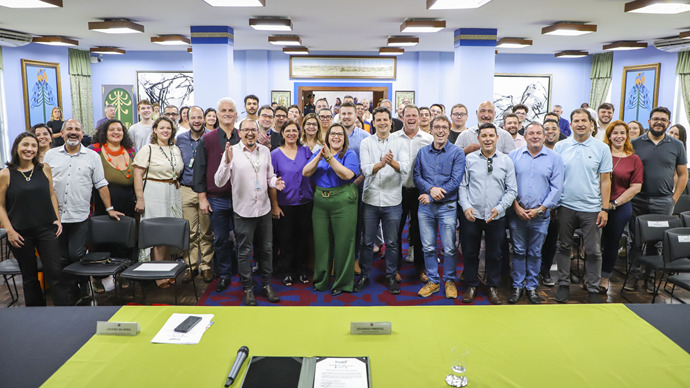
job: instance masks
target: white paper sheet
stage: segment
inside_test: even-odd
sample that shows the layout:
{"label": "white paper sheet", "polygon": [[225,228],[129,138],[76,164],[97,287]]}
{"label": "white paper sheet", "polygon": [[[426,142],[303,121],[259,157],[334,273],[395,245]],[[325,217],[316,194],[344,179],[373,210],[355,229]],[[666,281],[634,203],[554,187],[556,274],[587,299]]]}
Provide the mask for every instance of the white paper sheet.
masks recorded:
{"label": "white paper sheet", "polygon": [[[151,341],[151,343],[178,344],[198,344],[200,341],[205,331],[211,326],[214,315],[212,314],[186,314],[174,313]],[[198,323],[187,333],[183,333],[175,332],[174,329],[188,317],[192,315],[202,317],[202,320]]]}
{"label": "white paper sheet", "polygon": [[353,358],[327,358],[316,363],[314,384],[314,388],[368,388],[367,365],[359,359]]}
{"label": "white paper sheet", "polygon": [[177,266],[177,264],[175,263],[153,263],[149,262],[147,263],[143,263],[133,271],[167,271],[171,270]]}

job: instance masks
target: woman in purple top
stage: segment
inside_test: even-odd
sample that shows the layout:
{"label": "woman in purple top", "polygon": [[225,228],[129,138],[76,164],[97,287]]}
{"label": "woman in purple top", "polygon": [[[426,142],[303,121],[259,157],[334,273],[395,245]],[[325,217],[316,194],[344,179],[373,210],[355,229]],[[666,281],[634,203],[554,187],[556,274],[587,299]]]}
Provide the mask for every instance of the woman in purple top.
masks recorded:
{"label": "woman in purple top", "polygon": [[309,237],[312,232],[313,187],[310,179],[302,175],[303,168],[310,160],[312,153],[309,148],[300,144],[300,128],[297,122],[289,120],[279,129],[283,139],[283,144],[271,152],[272,163],[275,173],[284,179],[285,187],[281,192],[270,188],[269,193],[271,200],[273,218],[277,220],[275,233],[280,243],[279,271],[284,274],[283,283],[287,286],[291,286],[296,277],[302,284],[308,284],[309,280],[307,264]]}

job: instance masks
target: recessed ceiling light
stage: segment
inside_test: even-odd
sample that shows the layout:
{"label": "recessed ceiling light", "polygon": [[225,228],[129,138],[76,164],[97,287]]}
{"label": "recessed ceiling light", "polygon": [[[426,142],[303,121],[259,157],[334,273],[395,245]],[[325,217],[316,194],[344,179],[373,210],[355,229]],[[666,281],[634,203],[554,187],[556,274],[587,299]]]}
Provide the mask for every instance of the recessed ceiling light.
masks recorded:
{"label": "recessed ceiling light", "polygon": [[283,52],[287,54],[296,55],[308,55],[309,51],[307,47],[301,46],[294,46],[290,47],[287,47],[283,48]]}
{"label": "recessed ceiling light", "polygon": [[690,0],[637,0],[625,4],[624,12],[655,14],[676,14],[690,11]]}
{"label": "recessed ceiling light", "polygon": [[405,47],[414,46],[419,43],[419,38],[410,36],[392,36],[394,37],[389,37],[387,41],[387,45],[391,47]]}
{"label": "recessed ceiling light", "polygon": [[60,36],[44,36],[42,37],[34,37],[32,40],[33,43],[37,43],[41,44],[57,46],[78,46],[78,41],[64,37]]}
{"label": "recessed ceiling light", "polygon": [[549,26],[542,28],[542,34],[550,35],[573,36],[578,36],[598,31],[596,25],[572,22],[559,22]]}
{"label": "recessed ceiling light", "polygon": [[106,46],[98,46],[100,47],[95,47],[90,49],[91,54],[92,53],[105,54],[125,54],[126,52],[125,50],[114,47]]}
{"label": "recessed ceiling light", "polygon": [[427,9],[467,9],[478,8],[482,6],[491,1],[492,0],[427,0]]}
{"label": "recessed ceiling light", "polygon": [[290,19],[284,18],[249,18],[249,25],[256,30],[267,31],[292,31],[292,23]]}
{"label": "recessed ceiling light", "polygon": [[112,34],[142,33],[144,32],[144,26],[133,22],[127,19],[105,19],[101,22],[89,22],[88,25],[89,30]]}
{"label": "recessed ceiling light", "polygon": [[506,37],[498,40],[496,47],[498,48],[511,49],[522,48],[530,46],[533,44],[533,41],[531,40],[520,38],[514,38]]}
{"label": "recessed ceiling light", "polygon": [[446,27],[446,22],[442,20],[416,19],[410,19],[405,21],[401,24],[400,31],[408,33],[425,33],[438,32]]}
{"label": "recessed ceiling light", "polygon": [[620,51],[625,50],[634,50],[646,48],[648,47],[648,44],[644,42],[626,41],[617,41],[603,46],[603,50],[616,50]]}
{"label": "recessed ceiling light", "polygon": [[302,46],[301,37],[294,35],[273,35],[268,37],[268,42],[275,45],[292,46]]}
{"label": "recessed ceiling light", "polygon": [[11,8],[48,8],[63,7],[63,0],[0,0],[0,6]]}
{"label": "recessed ceiling light", "polygon": [[690,39],[690,31],[685,31],[687,32],[682,32],[679,36],[680,39]]}
{"label": "recessed ceiling light", "polygon": [[404,54],[404,49],[391,47],[384,47],[379,49],[379,55],[395,56]]}
{"label": "recessed ceiling light", "polygon": [[219,7],[265,7],[265,0],[203,0],[207,3],[212,6]]}
{"label": "recessed ceiling light", "polygon": [[162,45],[187,45],[191,44],[190,39],[182,35],[163,35],[150,38],[151,42]]}
{"label": "recessed ceiling light", "polygon": [[589,56],[587,51],[575,50],[564,50],[566,51],[562,51],[555,54],[555,57],[560,58],[576,58]]}

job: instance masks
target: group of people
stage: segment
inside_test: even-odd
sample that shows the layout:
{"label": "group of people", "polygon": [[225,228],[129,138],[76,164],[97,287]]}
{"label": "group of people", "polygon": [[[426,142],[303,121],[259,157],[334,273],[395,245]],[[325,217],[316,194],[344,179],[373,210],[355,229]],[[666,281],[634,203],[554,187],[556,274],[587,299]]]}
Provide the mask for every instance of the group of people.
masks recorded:
{"label": "group of people", "polygon": [[[466,128],[469,110],[462,104],[453,105],[447,118],[443,104],[419,107],[404,101],[393,118],[392,102],[384,99],[373,111],[346,95],[335,118],[327,100],[307,101],[309,108],[260,105],[258,96],[249,95],[244,98],[245,118],[238,120],[238,106],[231,98],[222,98],[215,108],[165,106],[163,115],[153,120],[153,104],[144,99],[136,105],[140,121],[127,129],[108,106],[87,148],[80,122],[66,119],[56,134],[55,124],[40,124],[15,139],[8,168],[0,171],[0,220],[7,231],[11,248],[21,267],[27,306],[46,304],[37,277],[35,250],[40,254],[55,305],[74,305],[84,294],[84,283],[62,272],[62,268],[85,255],[89,214],[138,217],[183,217],[190,222],[190,249],[184,254],[189,267],[182,277],[184,283],[199,275],[208,283],[218,276],[215,291],[222,292],[239,275],[246,305],[256,305],[254,270],[261,276],[260,293],[273,304],[281,301],[271,284],[273,273],[279,273],[284,285],[309,284],[313,254],[313,288],[336,296],[344,292],[359,292],[371,285],[374,254],[385,244],[385,286],[392,295],[400,293],[403,230],[408,224],[408,259],[414,264],[420,297],[428,297],[444,288],[445,298],[457,298],[457,230],[463,255],[462,280],[467,287],[461,301],[471,304],[483,283],[490,303],[502,304],[497,290],[502,275],[513,280],[509,303],[516,303],[525,295],[530,303],[542,303],[536,291],[540,279],[545,286],[558,285],[555,299],[563,304],[569,300],[570,256],[575,228],[584,232],[588,302],[597,303],[608,287],[622,231],[634,216],[651,213],[669,214],[687,184],[686,158],[683,126],[669,132],[671,113],[661,106],[652,110],[647,133],[640,122],[612,121],[613,105],[601,104],[595,118],[586,108],[575,109],[566,120],[559,105],[540,122],[526,122],[527,106],[517,105],[503,117],[503,129],[494,124],[496,109],[489,100],[476,108],[477,126]],[[165,260],[171,255],[166,247],[153,247],[141,260]],[[479,278],[481,236],[485,238],[485,277]],[[443,273],[439,273],[437,230],[442,244]],[[629,290],[645,274],[641,269],[626,286]],[[160,288],[169,287],[176,279],[157,280]],[[550,270],[554,257],[558,268],[555,282]],[[93,279],[97,293],[104,289],[99,279]],[[65,142],[61,147],[52,144],[57,135]]]}

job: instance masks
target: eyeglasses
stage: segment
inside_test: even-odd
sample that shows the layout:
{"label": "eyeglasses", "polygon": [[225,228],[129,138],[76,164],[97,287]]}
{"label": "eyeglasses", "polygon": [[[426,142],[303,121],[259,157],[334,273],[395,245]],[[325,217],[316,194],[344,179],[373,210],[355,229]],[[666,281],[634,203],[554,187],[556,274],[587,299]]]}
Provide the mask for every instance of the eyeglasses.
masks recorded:
{"label": "eyeglasses", "polygon": [[447,126],[435,125],[431,128],[434,130],[441,130],[448,131],[449,129],[449,127]]}
{"label": "eyeglasses", "polygon": [[287,117],[287,115],[281,114],[277,115],[275,115],[275,118],[284,119],[288,118]]}
{"label": "eyeglasses", "polygon": [[256,132],[259,130],[255,128],[242,128],[244,129],[240,129],[240,131],[251,132]]}
{"label": "eyeglasses", "polygon": [[335,132],[331,132],[329,135],[329,136],[338,137],[344,138],[344,133]]}
{"label": "eyeglasses", "polygon": [[488,159],[487,160],[487,173],[490,174],[493,172],[493,160],[494,159],[490,158]]}
{"label": "eyeglasses", "polygon": [[274,116],[273,115],[261,114],[260,117],[266,119],[273,119]]}
{"label": "eyeglasses", "polygon": [[331,119],[334,117],[331,115],[318,115],[319,119],[324,120]]}
{"label": "eyeglasses", "polygon": [[316,127],[319,125],[317,123],[309,122],[307,123],[303,126],[307,127],[311,126]]}
{"label": "eyeglasses", "polygon": [[654,117],[649,120],[653,122],[669,123],[671,121],[665,118]]}
{"label": "eyeglasses", "polygon": [[452,113],[451,116],[454,117],[466,117],[467,115],[467,113]]}

